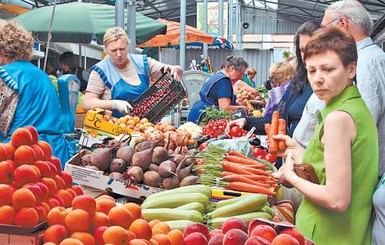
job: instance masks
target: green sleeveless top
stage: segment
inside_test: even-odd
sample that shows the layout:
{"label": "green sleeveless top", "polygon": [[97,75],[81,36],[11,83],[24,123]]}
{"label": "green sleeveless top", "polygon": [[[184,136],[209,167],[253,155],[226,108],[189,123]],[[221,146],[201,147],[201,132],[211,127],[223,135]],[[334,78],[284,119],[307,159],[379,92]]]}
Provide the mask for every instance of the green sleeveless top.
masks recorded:
{"label": "green sleeveless top", "polygon": [[372,216],[371,218],[372,206],[372,196],[377,182],[378,172],[378,136],[376,126],[373,119],[356,86],[350,86],[332,100],[318,115],[318,123],[314,134],[307,148],[302,162],[312,164],[319,179],[321,184],[326,184],[326,177],[323,159],[324,155],[324,150],[321,141],[324,130],[324,120],[330,112],[338,110],[348,112],[355,122],[356,136],[351,146],[352,156],[352,191],[351,202],[348,208],[342,213],[338,213],[322,207],[306,198],[305,197],[296,214],[296,225],[301,232],[308,238],[313,240],[318,245],[352,245],[350,244],[359,245],[370,244],[371,240]]}

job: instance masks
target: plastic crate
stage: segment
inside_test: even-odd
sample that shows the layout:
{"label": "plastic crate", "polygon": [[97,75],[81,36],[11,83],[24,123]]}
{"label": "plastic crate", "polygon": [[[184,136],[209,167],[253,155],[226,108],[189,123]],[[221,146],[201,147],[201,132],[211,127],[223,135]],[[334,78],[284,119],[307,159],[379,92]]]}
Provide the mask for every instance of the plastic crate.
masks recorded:
{"label": "plastic crate", "polygon": [[[137,116],[141,118],[147,118],[151,122],[155,123],[158,122],[171,110],[182,100],[186,97],[186,91],[181,81],[176,81],[169,72],[167,72],[162,74],[162,76],[135,100],[132,104],[134,108],[131,112],[131,116]],[[152,98],[160,98],[155,101],[151,101],[152,99]]]}

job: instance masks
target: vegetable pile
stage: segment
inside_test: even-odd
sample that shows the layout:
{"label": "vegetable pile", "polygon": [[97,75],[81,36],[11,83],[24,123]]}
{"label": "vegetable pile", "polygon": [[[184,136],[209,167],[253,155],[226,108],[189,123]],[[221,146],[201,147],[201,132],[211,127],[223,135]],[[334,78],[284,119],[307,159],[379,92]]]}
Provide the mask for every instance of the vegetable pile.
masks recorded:
{"label": "vegetable pile", "polygon": [[198,161],[196,168],[200,173],[198,182],[209,186],[218,185],[232,190],[271,195],[276,195],[275,191],[277,184],[275,179],[272,174],[271,168],[272,167],[234,151],[228,151],[220,149],[210,144],[208,146],[208,151],[199,153],[197,157],[201,158],[203,160]]}

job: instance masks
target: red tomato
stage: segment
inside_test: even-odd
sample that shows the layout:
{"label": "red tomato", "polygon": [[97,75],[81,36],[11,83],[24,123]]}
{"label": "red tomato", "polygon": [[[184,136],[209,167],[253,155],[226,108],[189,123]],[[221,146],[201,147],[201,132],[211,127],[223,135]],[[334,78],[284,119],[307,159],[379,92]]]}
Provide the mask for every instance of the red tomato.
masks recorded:
{"label": "red tomato", "polygon": [[253,149],[253,156],[257,158],[265,159],[265,158],[268,153],[269,152],[267,152],[264,150],[258,147],[257,147]]}
{"label": "red tomato", "polygon": [[199,151],[202,151],[208,146],[209,142],[204,142],[200,144],[199,147]]}
{"label": "red tomato", "polygon": [[275,155],[271,155],[273,154],[268,153],[265,158],[268,162],[272,163],[276,162],[277,156]]}
{"label": "red tomato", "polygon": [[237,126],[232,126],[234,127],[231,127],[229,134],[232,137],[241,137],[243,134],[243,129]]}

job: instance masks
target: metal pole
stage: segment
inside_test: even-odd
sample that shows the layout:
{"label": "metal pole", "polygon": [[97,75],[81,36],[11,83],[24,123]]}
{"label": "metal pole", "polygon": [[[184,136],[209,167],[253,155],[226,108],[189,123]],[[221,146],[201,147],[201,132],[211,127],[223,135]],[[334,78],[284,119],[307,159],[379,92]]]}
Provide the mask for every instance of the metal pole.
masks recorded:
{"label": "metal pole", "polygon": [[181,0],[180,6],[181,4],[180,17],[180,59],[179,63],[183,70],[185,70],[185,60],[186,42],[186,0]]}
{"label": "metal pole", "polygon": [[[206,0],[204,0],[203,8],[204,20],[204,32],[207,33],[208,31],[208,17],[207,19],[208,13],[208,1]],[[203,46],[203,54],[204,58],[208,57],[208,44],[204,43]]]}
{"label": "metal pole", "polygon": [[228,20],[228,36],[227,38],[230,43],[232,42],[233,38],[233,0],[229,0],[228,3],[229,1]]}
{"label": "metal pole", "polygon": [[127,33],[130,39],[129,52],[132,53],[136,53],[136,49],[135,51],[136,45],[136,1],[129,0],[127,3]]}
{"label": "metal pole", "polygon": [[115,26],[119,27],[124,28],[124,0],[116,0],[115,3]]}
{"label": "metal pole", "polygon": [[241,11],[240,10],[240,2],[239,0],[237,1],[236,10],[236,49],[241,49],[241,26],[240,21],[241,23],[240,15]]}
{"label": "metal pole", "polygon": [[218,11],[219,9],[219,23],[218,28],[219,26],[219,33],[218,33],[222,38],[224,34],[223,25],[223,12],[224,8],[223,3],[224,5],[223,0],[219,0],[218,2],[219,6]]}

